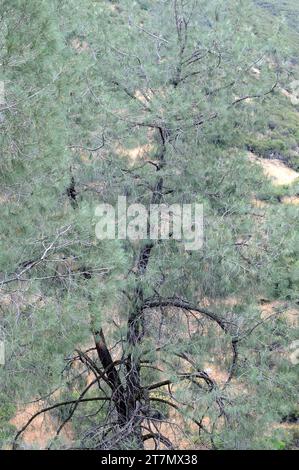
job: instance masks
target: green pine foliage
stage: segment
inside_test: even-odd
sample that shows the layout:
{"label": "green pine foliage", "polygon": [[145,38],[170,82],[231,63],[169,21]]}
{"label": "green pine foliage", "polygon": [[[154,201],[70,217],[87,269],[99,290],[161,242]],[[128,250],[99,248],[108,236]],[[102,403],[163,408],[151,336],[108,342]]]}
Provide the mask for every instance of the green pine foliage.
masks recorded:
{"label": "green pine foliage", "polygon": [[[6,364],[0,367],[1,402],[0,421],[4,423],[0,446],[12,446],[16,432],[9,421],[25,403],[38,399],[58,428],[57,436],[49,436],[49,448],[78,448],[121,449],[144,448],[143,440],[154,439],[164,448],[179,447],[180,437],[188,436],[190,448],[235,449],[283,449],[292,447],[294,437],[280,425],[285,418],[296,413],[296,367],[288,357],[297,332],[286,313],[296,311],[298,299],[298,207],[282,204],[283,196],[297,195],[297,185],[276,189],[248,157],[248,149],[263,158],[279,158],[297,170],[298,109],[280,93],[290,79],[288,58],[295,52],[288,44],[289,26],[249,1],[112,1],[95,2],[79,1],[1,0],[1,79],[5,85],[5,103],[0,105],[1,147],[0,174],[1,245],[0,262],[0,338],[5,338]],[[96,240],[96,206],[101,203],[117,204],[118,196],[125,196],[129,204],[204,204],[204,247],[197,251],[186,251],[183,243],[173,240],[160,241]],[[156,422],[173,420],[181,427],[177,444],[167,436],[154,432]],[[263,305],[275,301],[271,315],[263,315]],[[26,447],[26,435],[20,434],[13,445]],[[72,441],[64,434],[65,426],[71,426]],[[255,206],[255,199],[264,200],[264,207]]]}

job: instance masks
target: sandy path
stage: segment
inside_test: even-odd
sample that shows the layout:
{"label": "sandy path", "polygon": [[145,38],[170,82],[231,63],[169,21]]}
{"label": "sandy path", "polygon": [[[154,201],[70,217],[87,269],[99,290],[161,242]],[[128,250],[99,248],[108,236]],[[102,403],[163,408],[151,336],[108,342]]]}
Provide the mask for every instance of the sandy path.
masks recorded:
{"label": "sandy path", "polygon": [[299,177],[299,173],[292,169],[288,167],[281,161],[277,159],[272,159],[270,160],[257,157],[256,155],[250,152],[249,155],[250,160],[257,163],[261,165],[264,171],[265,175],[269,177],[272,181],[274,186],[290,185]]}

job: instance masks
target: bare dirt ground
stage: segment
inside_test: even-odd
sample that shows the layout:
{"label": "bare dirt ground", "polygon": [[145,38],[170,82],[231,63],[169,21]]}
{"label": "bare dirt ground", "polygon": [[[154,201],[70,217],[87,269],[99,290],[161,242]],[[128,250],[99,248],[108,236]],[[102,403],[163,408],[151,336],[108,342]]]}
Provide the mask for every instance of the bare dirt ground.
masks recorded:
{"label": "bare dirt ground", "polygon": [[[50,439],[55,437],[57,428],[59,424],[48,412],[37,417],[23,434],[22,441],[25,448],[45,449]],[[41,410],[45,406],[44,402],[39,404],[34,404],[26,405],[24,408],[20,409],[16,416],[11,420],[11,424],[15,426],[18,430],[22,428],[34,414]],[[67,424],[62,433],[63,440],[67,443],[71,443],[73,436],[71,426]]]}
{"label": "bare dirt ground", "polygon": [[254,153],[249,153],[249,159],[252,161],[257,163],[262,166],[265,175],[269,177],[272,181],[273,185],[278,186],[284,185],[288,185],[292,184],[295,180],[299,178],[299,173],[292,169],[286,166],[284,163],[277,159],[265,159],[257,157]]}

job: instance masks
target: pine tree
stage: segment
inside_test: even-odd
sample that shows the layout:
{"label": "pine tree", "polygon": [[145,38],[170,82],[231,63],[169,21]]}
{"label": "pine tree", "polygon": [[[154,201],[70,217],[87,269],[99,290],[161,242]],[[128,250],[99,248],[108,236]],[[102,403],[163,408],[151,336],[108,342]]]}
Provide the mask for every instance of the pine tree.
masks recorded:
{"label": "pine tree", "polygon": [[[4,183],[20,198],[9,202],[5,225],[2,288],[22,293],[18,312],[13,305],[6,306],[3,327],[8,343],[8,359],[1,377],[7,397],[16,389],[16,401],[22,395],[46,398],[45,413],[59,410],[57,438],[49,445],[66,446],[58,437],[68,422],[72,421],[79,447],[107,449],[142,448],[148,440],[168,449],[175,445],[160,426],[174,415],[179,433],[189,434],[195,447],[201,444],[215,448],[271,448],[278,438],[266,430],[286,415],[294,404],[294,372],[287,359],[272,352],[287,349],[294,334],[279,311],[269,318],[261,317],[259,299],[272,297],[277,283],[273,268],[280,265],[279,280],[288,274],[284,255],[293,257],[297,240],[284,237],[285,230],[297,222],[295,209],[257,208],[254,201],[267,185],[260,168],[249,160],[245,149],[248,130],[253,130],[266,105],[277,97],[279,82],[284,79],[283,60],[277,49],[280,27],[274,18],[269,28],[247,1],[148,1],[125,1],[96,3],[89,7],[80,1],[80,21],[76,16],[77,1],[69,1],[39,8],[40,2],[4,2],[10,23],[5,36],[4,79],[8,91],[4,122],[4,147],[8,156],[2,171]],[[204,204],[204,246],[201,250],[187,251],[183,242],[171,240],[96,240],[94,230],[98,220],[94,211],[100,202],[117,206],[118,196],[126,196],[128,204],[141,204],[149,210],[151,204]],[[293,285],[286,291],[281,287],[277,296],[292,306],[295,300]],[[18,431],[14,445],[22,438],[24,428]],[[13,36],[12,24],[23,25]],[[88,372],[93,377],[87,384],[84,379]],[[24,371],[30,382],[30,387],[24,383]],[[258,66],[260,79],[251,71]],[[86,418],[78,422],[77,412]]]}

